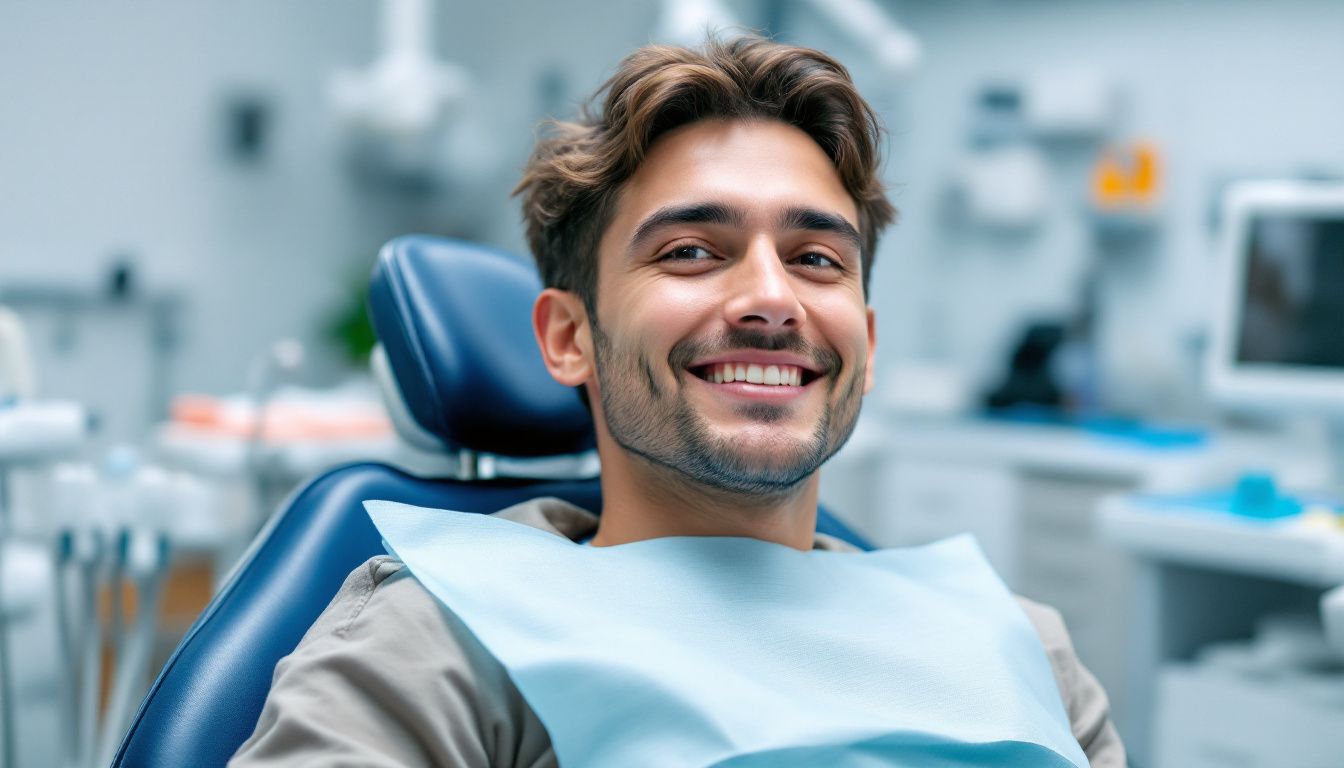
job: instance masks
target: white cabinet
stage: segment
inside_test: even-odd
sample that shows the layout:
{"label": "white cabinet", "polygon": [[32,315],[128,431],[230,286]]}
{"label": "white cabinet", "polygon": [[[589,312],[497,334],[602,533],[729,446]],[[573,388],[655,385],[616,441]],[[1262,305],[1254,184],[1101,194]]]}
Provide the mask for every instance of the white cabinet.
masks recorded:
{"label": "white cabinet", "polygon": [[1203,664],[1171,664],[1163,669],[1158,686],[1154,758],[1156,768],[1227,768],[1231,766],[1250,768],[1337,768],[1344,760],[1344,687],[1319,691],[1305,691],[1286,682],[1270,684]]}
{"label": "white cabinet", "polygon": [[1344,765],[1344,669],[1316,662],[1303,665],[1292,645],[1266,635],[1261,622],[1278,615],[1314,616],[1322,592],[1344,581],[1344,531],[1315,525],[1306,516],[1273,521],[1243,519],[1176,496],[1168,498],[1117,496],[1102,503],[1098,517],[1104,536],[1136,556],[1136,619],[1130,637],[1128,663],[1135,725],[1129,749],[1137,764],[1165,768],[1216,766],[1289,766],[1307,768]]}

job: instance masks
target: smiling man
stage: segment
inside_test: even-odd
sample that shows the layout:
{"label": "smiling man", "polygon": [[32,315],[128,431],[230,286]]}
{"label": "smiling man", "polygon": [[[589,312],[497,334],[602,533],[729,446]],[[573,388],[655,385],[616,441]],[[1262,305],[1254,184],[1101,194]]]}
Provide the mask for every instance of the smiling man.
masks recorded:
{"label": "smiling man", "polygon": [[[604,511],[594,545],[607,545],[671,535],[743,535],[809,550],[812,546],[817,498],[817,468],[842,445],[854,427],[863,393],[870,387],[874,326],[864,295],[865,257],[857,206],[826,153],[800,128],[766,117],[713,115],[670,129],[653,141],[637,170],[625,180],[594,253],[598,262],[594,286],[549,287],[537,302],[534,318],[546,362],[559,382],[589,388],[603,464]],[[891,218],[890,206],[881,198],[873,207],[873,227]],[[544,254],[549,244],[533,227],[534,249]],[[545,192],[538,190],[528,200],[533,209]]]}
{"label": "smiling man", "polygon": [[[700,765],[682,755],[750,743],[774,765],[1125,765],[1104,693],[1077,658],[1055,611],[1008,595],[975,552],[951,549],[863,554],[816,531],[818,470],[848,439],[873,378],[874,316],[866,297],[878,233],[895,215],[879,180],[879,124],[839,63],[813,50],[746,37],[697,50],[649,46],[626,59],[603,89],[598,109],[541,140],[520,184],[529,239],[546,287],[532,311],[538,343],[553,378],[581,390],[592,410],[602,468],[601,518],[554,499],[537,499],[493,516],[549,533],[538,556],[620,574],[556,596],[542,577],[518,582],[540,595],[536,626],[495,632],[490,621],[434,589],[434,569],[379,556],[357,570],[293,654],[282,661],[256,731],[233,765],[327,764],[495,766],[554,766],[560,753],[590,755],[595,740],[640,756],[635,764]],[[573,660],[592,648],[555,629],[548,604],[568,602],[577,610],[614,615],[615,635],[668,643],[655,660],[635,642],[610,644],[589,663],[542,665],[554,678],[540,686],[518,664],[509,632],[535,644],[539,626],[552,626],[539,654]],[[624,710],[605,733],[591,734],[564,709],[593,700]],[[879,729],[852,746],[853,724],[872,716]],[[743,669],[770,669],[768,687],[733,675]],[[849,584],[848,593],[816,592],[816,582]],[[436,552],[440,564],[479,552]],[[1049,745],[1051,727],[1069,743]]]}

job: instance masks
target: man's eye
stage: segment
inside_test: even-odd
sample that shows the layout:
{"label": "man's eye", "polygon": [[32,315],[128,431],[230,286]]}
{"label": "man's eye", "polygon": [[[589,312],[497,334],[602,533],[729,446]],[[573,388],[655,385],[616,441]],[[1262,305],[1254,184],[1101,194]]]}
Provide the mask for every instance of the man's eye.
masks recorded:
{"label": "man's eye", "polygon": [[662,260],[685,261],[698,261],[712,258],[712,254],[706,249],[702,247],[691,245],[677,247],[664,254],[660,259]]}
{"label": "man's eye", "polygon": [[817,252],[810,252],[804,254],[798,258],[798,263],[804,266],[819,268],[837,268],[841,266],[835,259]]}

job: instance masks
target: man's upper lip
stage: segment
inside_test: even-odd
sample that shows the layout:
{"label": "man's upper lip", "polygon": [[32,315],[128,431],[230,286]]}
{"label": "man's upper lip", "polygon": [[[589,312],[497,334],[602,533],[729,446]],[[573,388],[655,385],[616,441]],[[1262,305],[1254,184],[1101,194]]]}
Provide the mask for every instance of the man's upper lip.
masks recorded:
{"label": "man's upper lip", "polygon": [[819,373],[814,362],[805,357],[791,353],[750,350],[733,351],[716,354],[693,362],[689,367],[696,368],[725,363],[738,363],[768,365],[789,365],[801,368],[812,373]]}

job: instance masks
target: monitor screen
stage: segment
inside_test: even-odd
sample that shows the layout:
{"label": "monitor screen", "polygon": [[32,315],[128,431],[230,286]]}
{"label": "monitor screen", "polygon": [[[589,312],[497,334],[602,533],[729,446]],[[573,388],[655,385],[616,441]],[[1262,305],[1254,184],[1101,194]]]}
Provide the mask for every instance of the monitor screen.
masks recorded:
{"label": "monitor screen", "polygon": [[1344,368],[1344,213],[1320,214],[1283,211],[1260,211],[1250,217],[1243,246],[1240,324],[1235,337],[1235,360],[1240,364],[1337,368]]}

